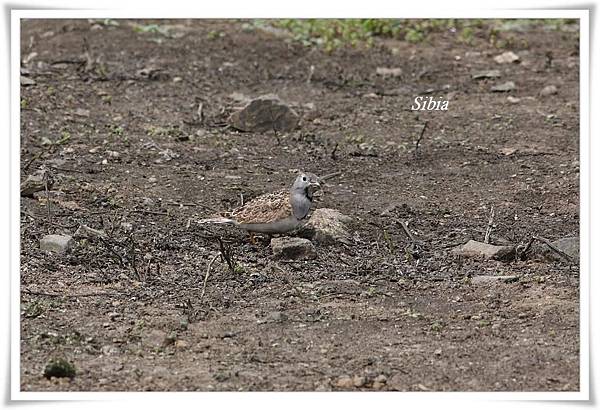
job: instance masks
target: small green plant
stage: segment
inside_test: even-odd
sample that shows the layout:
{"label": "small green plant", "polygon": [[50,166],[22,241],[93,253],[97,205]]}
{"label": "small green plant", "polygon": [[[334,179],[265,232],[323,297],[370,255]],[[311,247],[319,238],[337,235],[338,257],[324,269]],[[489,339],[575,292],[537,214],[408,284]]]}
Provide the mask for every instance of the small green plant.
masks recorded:
{"label": "small green plant", "polygon": [[65,359],[61,358],[50,359],[44,370],[44,377],[49,379],[52,377],[62,378],[65,377],[70,378],[74,378],[76,374],[76,369],[74,365],[70,363]]}
{"label": "small green plant", "polygon": [[121,126],[113,124],[112,123],[109,127],[109,132],[110,130],[111,135],[119,137],[123,136],[124,132],[124,130]]}
{"label": "small green plant", "polygon": [[45,312],[45,307],[42,302],[38,301],[34,301],[29,303],[25,306],[23,313],[26,318],[35,318],[41,315]]}
{"label": "small green plant", "polygon": [[474,29],[471,27],[464,27],[460,32],[460,41],[466,44],[472,44],[474,35]]}
{"label": "small green plant", "polygon": [[431,330],[435,332],[440,332],[443,328],[443,324],[438,321],[435,321],[431,326]]}
{"label": "small green plant", "polygon": [[20,105],[21,109],[25,109],[29,107],[29,101],[27,99],[23,98],[20,101]]}
{"label": "small green plant", "polygon": [[213,40],[224,37],[225,35],[225,33],[220,31],[212,30],[207,34],[207,38],[210,40]]}
{"label": "small green plant", "polygon": [[159,34],[165,37],[170,37],[171,34],[168,28],[155,24],[142,25],[140,24],[133,24],[133,30],[138,33],[144,33]]}
{"label": "small green plant", "polygon": [[67,143],[71,138],[71,134],[67,131],[62,131],[61,136],[55,143],[55,145],[61,145]]}

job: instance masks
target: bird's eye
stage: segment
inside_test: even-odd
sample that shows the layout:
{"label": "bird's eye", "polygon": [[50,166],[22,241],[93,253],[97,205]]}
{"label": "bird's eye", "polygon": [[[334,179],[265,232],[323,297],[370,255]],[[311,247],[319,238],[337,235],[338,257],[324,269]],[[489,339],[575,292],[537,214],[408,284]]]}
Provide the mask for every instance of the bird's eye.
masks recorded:
{"label": "bird's eye", "polygon": [[303,181],[307,181],[307,180],[306,176],[303,176],[302,179]]}

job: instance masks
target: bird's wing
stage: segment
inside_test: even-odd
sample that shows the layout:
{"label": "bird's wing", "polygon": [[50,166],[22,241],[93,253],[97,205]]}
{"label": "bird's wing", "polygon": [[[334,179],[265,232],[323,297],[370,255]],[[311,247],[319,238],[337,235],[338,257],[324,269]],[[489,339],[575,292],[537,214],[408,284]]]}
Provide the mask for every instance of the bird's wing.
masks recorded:
{"label": "bird's wing", "polygon": [[292,215],[292,209],[290,201],[290,193],[285,191],[280,192],[265,194],[255,198],[247,203],[231,212],[230,217],[240,224],[261,224],[270,223],[284,219]]}

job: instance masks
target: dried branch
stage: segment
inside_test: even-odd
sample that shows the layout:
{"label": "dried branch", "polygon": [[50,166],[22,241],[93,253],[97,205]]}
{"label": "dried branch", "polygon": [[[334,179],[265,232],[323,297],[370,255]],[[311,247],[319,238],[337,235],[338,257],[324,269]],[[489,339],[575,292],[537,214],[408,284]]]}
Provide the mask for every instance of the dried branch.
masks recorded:
{"label": "dried branch", "polygon": [[216,260],[221,254],[222,253],[218,252],[214,256],[208,265],[204,279],[202,291],[200,298],[200,300],[202,300],[205,294],[205,293],[207,282],[212,266]]}
{"label": "dried branch", "polygon": [[494,211],[494,207],[492,206],[491,208],[490,215],[486,232],[484,240],[484,243],[488,244],[490,240],[490,236],[493,228],[494,217],[495,215]]}
{"label": "dried branch", "polygon": [[419,154],[420,144],[423,137],[426,129],[428,125],[428,121],[426,121],[423,126],[419,137],[415,144],[414,155],[416,158]]}

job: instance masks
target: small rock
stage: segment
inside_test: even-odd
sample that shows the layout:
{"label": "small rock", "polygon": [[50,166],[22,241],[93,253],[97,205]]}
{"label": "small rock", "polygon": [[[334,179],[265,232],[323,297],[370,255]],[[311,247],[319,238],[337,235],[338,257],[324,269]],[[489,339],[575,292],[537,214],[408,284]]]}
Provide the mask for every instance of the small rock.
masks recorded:
{"label": "small rock", "polygon": [[149,179],[148,177],[148,182],[151,183],[155,183],[157,182],[157,178],[155,177],[150,177]]}
{"label": "small rock", "polygon": [[381,374],[382,375],[378,375],[374,380],[376,382],[385,384],[387,381],[387,377],[385,375]]}
{"label": "small rock", "polygon": [[376,74],[385,77],[400,77],[404,71],[400,68],[395,68],[377,67],[376,70]]}
{"label": "small rock", "polygon": [[164,347],[166,342],[168,338],[167,333],[161,330],[157,329],[152,329],[142,338],[142,342],[146,345],[150,347],[156,347],[154,348]]}
{"label": "small rock", "polygon": [[501,275],[497,276],[491,275],[479,275],[471,277],[471,284],[476,285],[484,285],[498,283],[502,282],[509,283],[518,281],[519,277],[515,275]]}
{"label": "small rock", "polygon": [[146,197],[143,197],[142,200],[143,205],[146,206],[152,206],[154,205],[154,201],[150,198]]}
{"label": "small rock", "polygon": [[500,149],[500,151],[503,155],[508,156],[509,156],[515,153],[518,150],[515,148],[510,147],[507,147]]}
{"label": "small rock", "polygon": [[120,157],[120,153],[116,151],[106,151],[106,154],[111,158],[118,158]]}
{"label": "small rock", "polygon": [[52,377],[63,378],[74,378],[76,374],[76,370],[75,366],[66,360],[61,358],[57,359],[53,359],[49,361],[44,370],[43,374],[48,380]]}
{"label": "small rock", "polygon": [[120,225],[122,229],[126,232],[129,232],[133,230],[133,225],[131,223],[127,222],[122,222]]}
{"label": "small rock", "polygon": [[515,83],[512,81],[508,81],[508,82],[491,87],[491,91],[494,92],[508,92],[516,89]]}
{"label": "small rock", "polygon": [[472,74],[472,79],[480,79],[493,78],[497,78],[501,77],[501,74],[500,70],[490,70],[486,71],[483,71]]}
{"label": "small rock", "polygon": [[188,343],[186,341],[182,340],[176,340],[174,344],[175,347],[180,349],[188,347]]}
{"label": "small rock", "polygon": [[95,237],[106,238],[107,236],[104,230],[97,230],[89,227],[85,225],[80,225],[74,235],[75,238],[86,238]]}
{"label": "small rock", "polygon": [[284,259],[300,259],[304,260],[313,259],[317,256],[315,247],[308,239],[292,237],[281,237],[271,239],[271,247],[275,258]]}
{"label": "small rock", "polygon": [[516,62],[519,61],[519,56],[513,52],[511,51],[507,51],[495,57],[494,56],[494,61],[499,64],[503,64]]}
{"label": "small rock", "polygon": [[267,319],[267,321],[272,322],[283,322],[287,320],[288,319],[286,314],[282,312],[278,311],[276,311],[268,314]]}
{"label": "small rock", "polygon": [[550,85],[545,87],[540,91],[540,95],[543,96],[547,96],[554,95],[558,93],[558,89],[557,87],[553,85]]}
{"label": "small rock", "polygon": [[352,218],[334,209],[324,208],[320,208],[315,210],[305,225],[298,231],[298,235],[302,237],[307,238],[321,244],[332,244],[339,242],[350,244],[351,240],[349,225],[352,220]]}
{"label": "small rock", "polygon": [[293,130],[298,126],[299,120],[298,114],[291,109],[288,105],[284,103],[276,96],[269,95],[259,97],[251,101],[243,108],[239,111],[235,112],[230,116],[229,121],[232,126],[241,131],[252,131],[256,132],[277,131],[284,132]]}
{"label": "small rock", "polygon": [[363,387],[366,383],[366,378],[363,376],[355,376],[353,379],[353,385],[358,388]]}
{"label": "small rock", "polygon": [[510,96],[508,96],[507,99],[508,102],[512,104],[516,104],[520,102],[521,100],[521,99],[516,97]]}
{"label": "small rock", "polygon": [[74,242],[72,237],[68,235],[46,235],[41,239],[40,244],[40,250],[47,251],[59,253],[64,253],[71,249]]}
{"label": "small rock", "polygon": [[468,257],[483,257],[484,259],[507,260],[513,259],[515,254],[515,246],[498,246],[484,243],[472,240],[470,240],[465,244],[457,247],[453,249],[453,253],[456,255]]}
{"label": "small rock", "polygon": [[79,108],[75,110],[74,113],[76,116],[85,117],[89,117],[90,115],[90,111],[86,109]]}
{"label": "small rock", "polygon": [[410,378],[411,377],[400,372],[398,372],[391,377],[387,382],[388,387],[392,390],[399,391],[407,391],[409,387],[409,382],[406,377]]}
{"label": "small rock", "polygon": [[434,355],[439,356],[442,354],[442,350],[441,349],[437,349],[434,351]]}
{"label": "small rock", "polygon": [[37,84],[36,81],[28,77],[22,76],[21,75],[20,80],[21,86],[32,86]]}
{"label": "small rock", "polygon": [[[536,241],[529,251],[527,253],[527,258],[533,258],[548,262],[561,261],[565,261],[565,258],[553,250],[544,243]],[[552,242],[550,242],[553,246],[576,260],[579,260],[579,237],[565,237]]]}
{"label": "small rock", "polygon": [[32,197],[35,192],[41,191],[46,189],[46,182],[48,189],[51,189],[54,182],[53,178],[51,178],[46,170],[42,169],[37,171],[33,174],[28,176],[26,180],[21,184],[20,194],[21,196]]}
{"label": "small rock", "polygon": [[354,387],[354,380],[351,378],[347,376],[342,376],[336,381],[335,386],[339,388],[346,389],[350,389]]}

